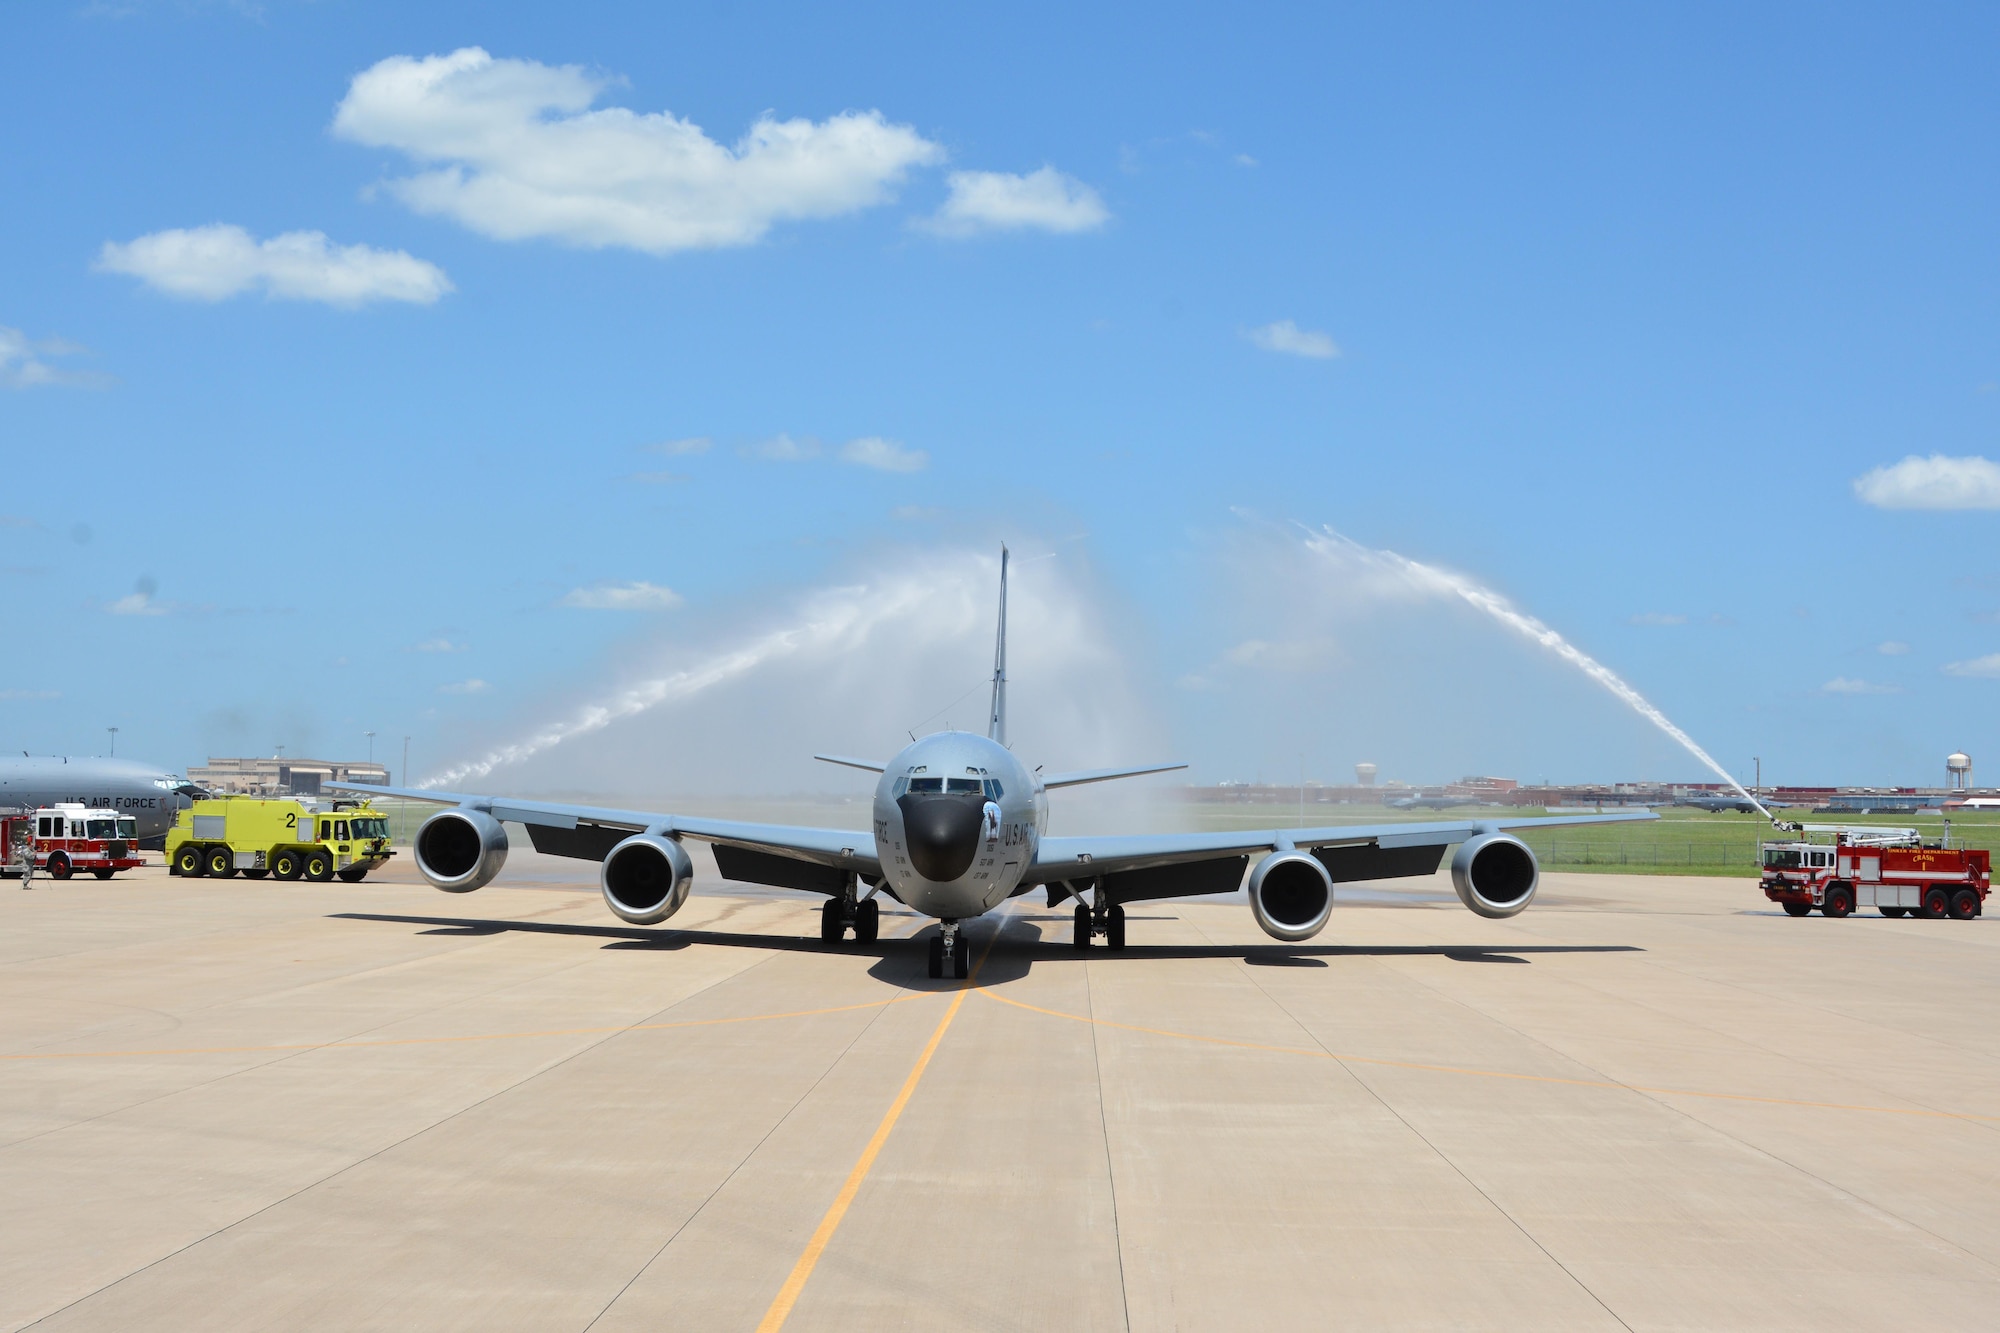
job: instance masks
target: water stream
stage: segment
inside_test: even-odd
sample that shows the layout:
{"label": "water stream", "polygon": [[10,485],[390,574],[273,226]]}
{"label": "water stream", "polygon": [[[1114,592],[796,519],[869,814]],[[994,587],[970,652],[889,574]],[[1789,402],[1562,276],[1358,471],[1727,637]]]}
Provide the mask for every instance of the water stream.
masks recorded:
{"label": "water stream", "polygon": [[1505,597],[1462,576],[1402,556],[1392,551],[1368,549],[1327,528],[1309,535],[1306,545],[1322,554],[1371,563],[1397,572],[1415,586],[1426,591],[1457,597],[1510,630],[1551,651],[1614,695],[1675,741],[1768,819],[1771,813],[1692,738],[1612,670],[1579,649],[1546,624],[1514,607]]}

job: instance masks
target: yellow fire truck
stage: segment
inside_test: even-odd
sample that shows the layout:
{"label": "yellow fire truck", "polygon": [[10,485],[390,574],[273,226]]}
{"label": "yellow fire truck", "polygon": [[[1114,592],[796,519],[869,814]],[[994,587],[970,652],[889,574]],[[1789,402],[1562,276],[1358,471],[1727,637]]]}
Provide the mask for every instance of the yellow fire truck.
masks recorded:
{"label": "yellow fire truck", "polygon": [[336,877],[353,884],[392,857],[388,817],[365,802],[276,798],[226,797],[195,801],[190,809],[181,812],[167,835],[165,849],[171,874],[190,877],[243,875],[255,879],[328,881]]}

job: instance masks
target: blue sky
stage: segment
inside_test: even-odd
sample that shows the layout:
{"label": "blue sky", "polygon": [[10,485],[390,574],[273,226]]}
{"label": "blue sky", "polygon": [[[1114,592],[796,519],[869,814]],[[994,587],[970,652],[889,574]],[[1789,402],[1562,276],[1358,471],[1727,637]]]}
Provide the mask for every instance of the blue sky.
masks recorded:
{"label": "blue sky", "polygon": [[[0,574],[21,638],[0,669],[0,732],[34,752],[122,752],[177,765],[242,752],[398,753],[409,734],[418,777],[509,744],[622,689],[727,655],[835,590],[947,567],[1006,538],[1025,554],[1023,594],[1096,637],[1047,672],[1118,724],[1091,743],[1171,747],[1205,778],[1341,774],[1359,758],[1416,781],[1480,771],[1563,780],[1700,776],[1698,767],[1559,661],[1450,605],[1350,588],[1356,569],[1313,566],[1302,533],[1321,528],[1488,584],[1623,674],[1734,769],[1780,781],[1935,782],[1950,748],[1989,753],[2000,683],[2000,364],[1995,11],[1975,6],[1443,6],[868,8],[180,3],[10,5],[0,17],[0,104],[13,131],[0,161],[0,447],[9,463]],[[494,770],[489,784],[588,786],[591,762],[621,756],[603,788],[683,789],[700,781],[678,739],[743,726],[748,756],[715,781],[793,787],[817,780],[791,757],[833,741],[768,725],[801,679],[751,668],[736,683],[607,723],[565,771]],[[978,680],[985,631],[913,675],[864,672],[815,704],[898,731]],[[887,623],[861,657],[911,661]]]}

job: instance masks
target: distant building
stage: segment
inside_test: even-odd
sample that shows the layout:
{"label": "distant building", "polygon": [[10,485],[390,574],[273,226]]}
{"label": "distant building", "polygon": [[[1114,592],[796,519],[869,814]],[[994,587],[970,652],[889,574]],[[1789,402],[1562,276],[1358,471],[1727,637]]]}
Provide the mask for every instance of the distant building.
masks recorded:
{"label": "distant building", "polygon": [[262,796],[317,796],[325,782],[336,781],[388,786],[391,777],[385,764],[280,757],[210,758],[206,767],[190,767],[187,778],[193,783],[213,792]]}

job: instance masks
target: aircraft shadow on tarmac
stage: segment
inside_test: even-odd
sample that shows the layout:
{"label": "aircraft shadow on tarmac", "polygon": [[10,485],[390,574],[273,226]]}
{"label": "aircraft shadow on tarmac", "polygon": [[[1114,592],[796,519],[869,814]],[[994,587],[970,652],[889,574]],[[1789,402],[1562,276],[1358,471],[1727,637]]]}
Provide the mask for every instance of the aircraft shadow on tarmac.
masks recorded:
{"label": "aircraft shadow on tarmac", "polygon": [[[1634,945],[1341,945],[1277,944],[1131,945],[1117,953],[1098,947],[1076,952],[1065,933],[1046,939],[1032,917],[998,918],[1003,934],[989,947],[977,979],[982,983],[998,983],[1025,977],[1033,965],[1077,961],[1112,962],[1169,959],[1237,959],[1254,966],[1323,968],[1329,959],[1348,957],[1441,957],[1458,962],[1526,965],[1532,960],[1521,955],[1603,954],[1645,951]],[[606,949],[675,951],[695,945],[879,957],[869,975],[900,985],[907,984],[910,965],[927,945],[931,931],[870,944],[830,943],[809,937],[626,926],[601,926],[534,921],[348,912],[332,914],[332,919],[430,927],[418,933],[431,936],[476,937],[515,932],[607,940]],[[977,958],[986,941],[975,934],[971,945]]]}

